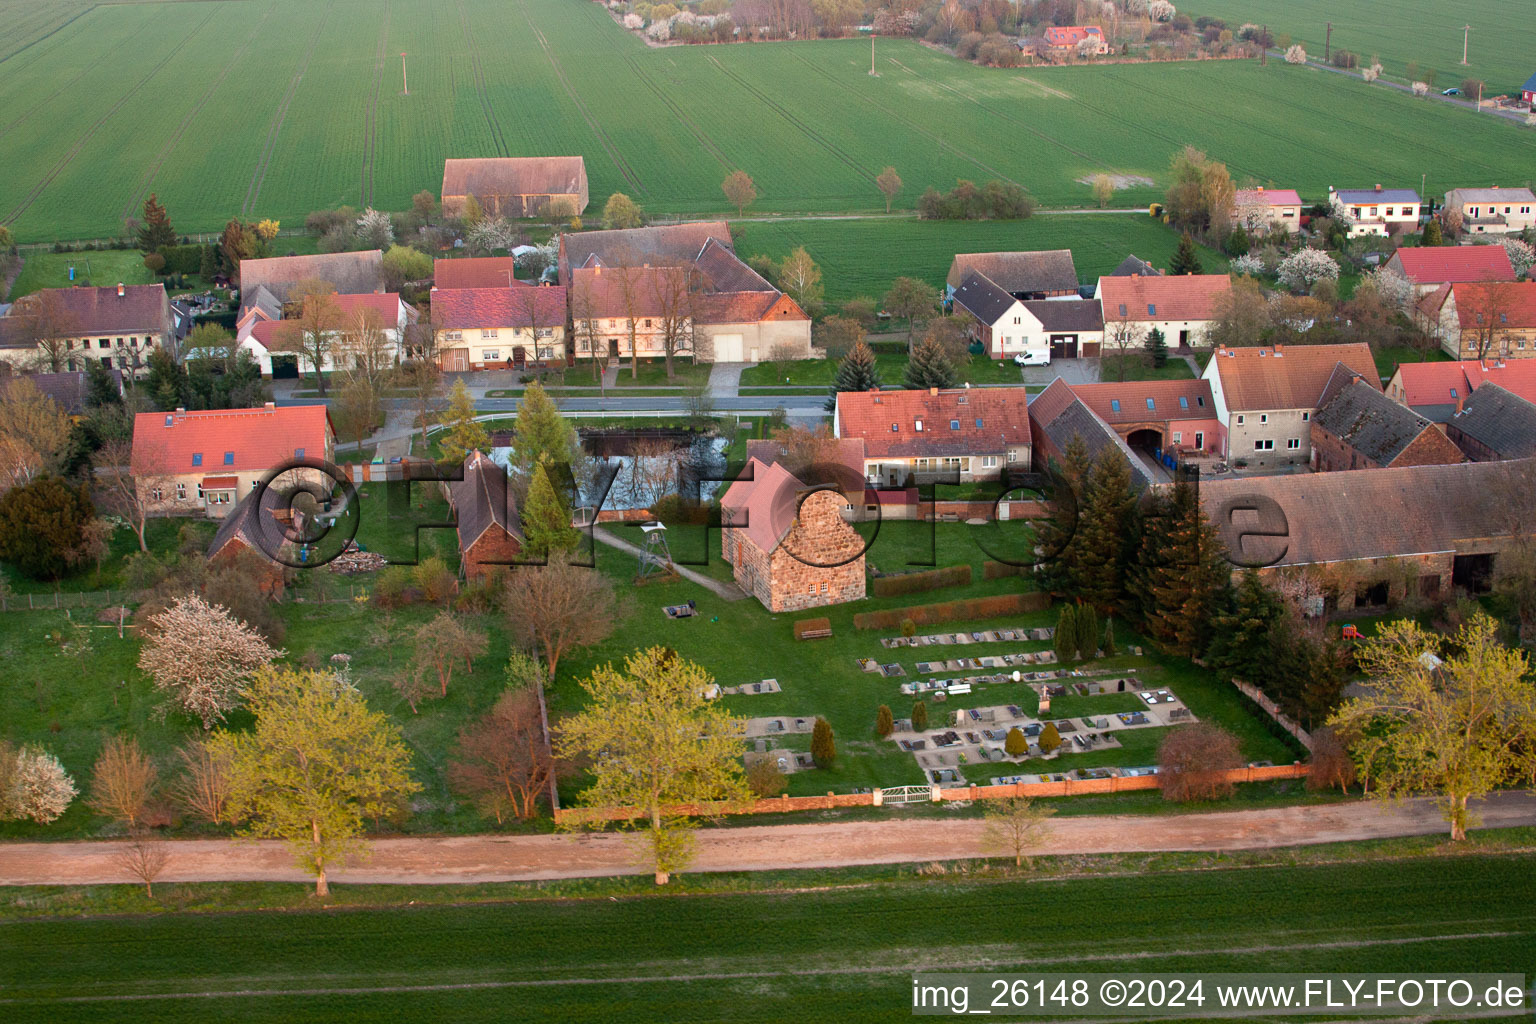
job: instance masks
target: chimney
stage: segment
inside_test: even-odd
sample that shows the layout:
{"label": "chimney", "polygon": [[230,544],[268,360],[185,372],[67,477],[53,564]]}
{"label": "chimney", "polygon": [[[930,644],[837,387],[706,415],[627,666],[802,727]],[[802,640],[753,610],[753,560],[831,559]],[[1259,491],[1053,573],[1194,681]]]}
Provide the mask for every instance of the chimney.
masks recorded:
{"label": "chimney", "polygon": [[1377,192],[1383,191],[1383,187],[1380,183],[1376,183],[1373,189]]}
{"label": "chimney", "polygon": [[1257,187],[1257,192],[1261,194],[1261,195],[1266,191],[1263,185]]}
{"label": "chimney", "polygon": [[125,287],[124,283],[120,282],[117,285],[117,293],[118,297],[124,297],[125,293]]}
{"label": "chimney", "polygon": [[1464,406],[1464,396],[1458,396],[1455,405],[1455,415],[1459,415],[1463,412]]}
{"label": "chimney", "polygon": [[269,411],[275,411],[275,402],[271,401],[264,402],[264,408]]}
{"label": "chimney", "polygon": [[937,396],[939,389],[936,387],[930,387],[929,392],[930,390],[930,396]]}
{"label": "chimney", "polygon": [[184,416],[186,412],[185,407],[177,407],[175,410],[175,414],[179,416]]}

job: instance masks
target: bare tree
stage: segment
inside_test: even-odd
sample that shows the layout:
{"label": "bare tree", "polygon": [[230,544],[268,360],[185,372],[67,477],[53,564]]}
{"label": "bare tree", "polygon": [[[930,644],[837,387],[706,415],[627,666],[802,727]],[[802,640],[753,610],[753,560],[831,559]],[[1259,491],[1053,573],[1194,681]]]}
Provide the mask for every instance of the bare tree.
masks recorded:
{"label": "bare tree", "polygon": [[757,192],[752,178],[745,172],[741,170],[735,170],[722,182],[722,189],[730,203],[737,208],[739,217],[743,214],[745,206],[750,205],[757,197]]}
{"label": "bare tree", "polygon": [[1310,769],[1306,782],[1308,790],[1320,790],[1337,786],[1342,793],[1356,782],[1356,768],[1345,743],[1333,728],[1325,726],[1311,732],[1312,741]]}
{"label": "bare tree", "polygon": [[145,884],[147,898],[153,898],[152,884],[163,872],[169,860],[169,853],[164,843],[147,841],[141,837],[137,837],[116,852],[114,859],[118,868]]}
{"label": "bare tree", "polygon": [[1131,352],[1141,350],[1144,338],[1134,323],[1129,321],[1118,321],[1106,325],[1104,346],[1115,353],[1118,379],[1122,383],[1125,379],[1127,360]]}
{"label": "bare tree", "polygon": [[415,664],[423,670],[430,667],[435,674],[440,686],[441,696],[445,696],[456,663],[463,660],[466,672],[473,672],[473,658],[483,655],[489,642],[485,633],[465,627],[451,612],[443,611],[416,630],[413,639]]}
{"label": "bare tree", "polygon": [[141,750],[135,738],[113,737],[107,741],[94,766],[89,804],[96,811],[127,823],[130,829],[137,827],[153,793],[158,774],[154,764]]}
{"label": "bare tree", "polygon": [[207,823],[218,825],[228,821],[227,806],[230,791],[226,764],[221,755],[201,739],[192,739],[177,751],[183,771],[171,787],[172,795],[184,810]]}
{"label": "bare tree", "polygon": [[635,508],[647,508],[676,489],[683,460],[680,452],[673,444],[661,439],[637,438],[631,448],[631,464],[628,476],[628,502]]}
{"label": "bare tree", "polygon": [[94,461],[97,485],[106,509],[126,519],[136,535],[141,551],[148,552],[146,530],[148,517],[161,506],[173,483],[168,454],[162,444],[142,438],[138,445],[124,439],[109,441],[98,451]]}
{"label": "bare tree", "polygon": [[896,195],[900,192],[903,183],[894,167],[887,166],[876,179],[877,187],[884,197],[887,214],[891,209],[891,205]]}
{"label": "bare tree", "polygon": [[345,320],[336,299],[336,287],[329,282],[319,279],[307,279],[297,283],[290,289],[282,330],[274,340],[273,349],[298,354],[301,363],[307,359],[314,370],[317,389],[322,398],[327,393],[323,368],[330,360]]}
{"label": "bare tree", "polygon": [[630,367],[632,380],[636,380],[638,376],[638,326],[644,300],[636,276],[637,270],[627,265],[621,265],[618,269],[620,288],[620,298],[623,305],[631,357]]}
{"label": "bare tree", "polygon": [[[1493,354],[1495,346],[1508,332],[1508,317],[1518,303],[1518,285],[1508,282],[1488,281],[1472,284],[1461,293],[1465,298],[1471,318],[1470,326],[1466,317],[1461,317],[1462,326],[1458,357],[1466,353],[1469,347],[1473,350],[1473,357],[1481,361]],[[1469,335],[1472,345],[1468,345]]]}
{"label": "bare tree", "polygon": [[992,803],[985,811],[982,838],[982,847],[1014,857],[1016,868],[1026,863],[1033,867],[1029,852],[1043,844],[1050,834],[1049,817],[1055,813],[1055,808],[1038,805],[1030,798],[1013,798]]}
{"label": "bare tree", "polygon": [[391,674],[391,685],[399,696],[406,701],[413,715],[419,713],[419,706],[422,701],[438,698],[444,694],[429,675],[429,665],[424,659],[414,659],[410,664],[404,665]]}
{"label": "bare tree", "polygon": [[46,372],[61,373],[70,359],[72,340],[79,332],[79,325],[75,316],[67,307],[58,289],[46,289],[18,299],[10,315],[20,326],[20,336],[36,351],[33,360],[38,368]]}
{"label": "bare tree", "polygon": [[333,356],[334,365],[365,377],[373,388],[381,390],[397,359],[397,347],[388,334],[390,327],[376,309],[364,306],[341,318]]}
{"label": "bare tree", "polygon": [[657,268],[650,275],[650,286],[655,305],[667,376],[669,380],[675,377],[674,356],[695,353],[694,337],[693,270],[691,266]]}
{"label": "bare tree", "polygon": [[1234,736],[1218,726],[1206,723],[1197,723],[1173,729],[1164,739],[1159,749],[1159,776],[1164,800],[1179,802],[1216,799],[1232,794],[1233,784],[1229,772],[1244,765]]}
{"label": "bare tree", "polygon": [[508,812],[526,820],[534,816],[540,795],[547,789],[554,767],[543,726],[537,692],[531,688],[505,691],[485,716],[461,728],[455,754],[449,764],[449,778],[454,787],[475,801],[483,812],[493,815],[499,825]]}
{"label": "bare tree", "polygon": [[599,327],[599,313],[593,292],[593,279],[588,274],[575,275],[571,292],[572,325],[574,334],[573,343],[580,342],[580,347],[585,347],[590,358],[593,377],[599,383],[600,397],[605,397],[603,364],[606,360],[606,353],[602,351]]}
{"label": "bare tree", "polygon": [[612,633],[617,617],[616,600],[612,585],[603,574],[552,558],[545,567],[519,566],[510,574],[507,585],[504,608],[511,633],[521,646],[542,652],[550,680],[554,679],[560,658],[570,649],[599,643]]}

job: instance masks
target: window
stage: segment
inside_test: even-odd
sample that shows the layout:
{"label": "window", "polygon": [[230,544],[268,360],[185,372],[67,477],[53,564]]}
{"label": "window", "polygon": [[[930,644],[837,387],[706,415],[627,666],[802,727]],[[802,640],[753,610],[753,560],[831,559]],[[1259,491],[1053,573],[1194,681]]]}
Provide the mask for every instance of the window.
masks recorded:
{"label": "window", "polygon": [[1268,422],[1268,418],[1267,414],[1260,414],[1259,420],[1261,424],[1265,424]]}
{"label": "window", "polygon": [[164,496],[163,488],[155,487],[150,490],[152,499],[157,502],[162,501]]}
{"label": "window", "polygon": [[549,338],[553,336],[553,328],[539,328],[536,333],[536,338]]}
{"label": "window", "polygon": [[115,339],[115,346],[119,348],[123,347],[124,342],[124,338],[120,337]]}
{"label": "window", "polygon": [[294,450],[294,454],[295,458],[301,459],[305,458],[305,453],[306,449],[301,447]]}
{"label": "window", "polygon": [[814,583],[810,583],[812,584],[808,584],[808,595],[814,596],[816,592],[816,587]]}
{"label": "window", "polygon": [[1181,410],[1187,411],[1189,408],[1188,400],[1186,396],[1180,396],[1179,403]]}
{"label": "window", "polygon": [[202,466],[203,462],[203,457],[202,453],[194,453],[192,457],[192,465],[195,467]]}
{"label": "window", "polygon": [[828,586],[827,582],[823,581],[819,585],[819,591],[821,595],[826,595],[828,592]]}
{"label": "window", "polygon": [[950,430],[959,430],[960,426],[960,421],[957,419],[952,419],[950,422]]}
{"label": "window", "polygon": [[1236,419],[1237,424],[1241,425],[1245,423],[1245,417],[1242,415],[1238,415]]}
{"label": "window", "polygon": [[552,348],[547,347],[537,349],[537,357],[542,360],[546,360],[554,358],[554,352]]}
{"label": "window", "polygon": [[1155,400],[1150,397],[1146,399],[1146,406],[1149,411],[1155,411]]}
{"label": "window", "polygon": [[1273,450],[1274,444],[1273,439],[1255,440],[1255,451],[1268,451]]}
{"label": "window", "polygon": [[891,432],[899,432],[899,425],[896,423],[891,423]]}
{"label": "window", "polygon": [[922,419],[918,418],[914,420],[915,424],[915,431],[920,432],[923,430],[923,423]]}
{"label": "window", "polygon": [[1007,454],[1007,462],[1012,463],[1017,461],[1017,452],[1013,450],[1009,450]]}
{"label": "window", "polygon": [[498,338],[498,329],[491,328],[493,329],[482,329],[481,334],[482,339],[491,338]]}
{"label": "window", "polygon": [[105,338],[100,338],[98,344],[98,348],[105,349],[109,347],[109,339]]}
{"label": "window", "polygon": [[1156,313],[1156,308],[1154,303],[1149,303],[1147,307],[1149,317],[1155,317]]}
{"label": "window", "polygon": [[197,500],[204,500],[206,495],[203,487],[200,483],[197,487]]}
{"label": "window", "polygon": [[1182,433],[1179,431],[1174,431],[1172,435],[1173,443],[1178,444],[1182,442]]}
{"label": "window", "polygon": [[1197,396],[1196,402],[1199,407],[1204,408],[1205,404],[1203,396]]}
{"label": "window", "polygon": [[974,422],[977,429],[981,429],[983,426],[983,420],[980,418],[976,418]]}
{"label": "window", "polygon": [[987,469],[996,468],[997,464],[997,456],[982,456],[981,459],[982,468]]}
{"label": "window", "polygon": [[179,501],[185,501],[187,496],[186,486],[184,483],[176,483],[176,499]]}
{"label": "window", "polygon": [[1287,440],[1287,450],[1299,450],[1300,446],[1300,439],[1296,438],[1291,438]]}
{"label": "window", "polygon": [[500,359],[499,349],[487,349],[482,351],[482,357],[483,361],[495,361]]}
{"label": "window", "polygon": [[1021,325],[1021,317],[1014,317],[1013,323],[1016,325]]}
{"label": "window", "polygon": [[1119,315],[1123,317],[1127,316],[1127,307],[1125,303],[1120,303],[1118,309],[1119,307]]}
{"label": "window", "polygon": [[447,341],[454,342],[461,341],[463,336],[461,331],[454,330],[445,332],[445,338]]}
{"label": "window", "polygon": [[649,319],[645,319],[643,322],[643,326],[646,328],[652,328],[652,321]]}
{"label": "window", "polygon": [[1302,421],[1305,422],[1309,421],[1310,417],[1310,411],[1302,411]]}
{"label": "window", "polygon": [[224,452],[224,465],[231,466],[234,464],[234,452],[230,451]]}
{"label": "window", "polygon": [[1120,402],[1118,399],[1111,399],[1111,405],[1112,411],[1118,413],[1121,411]]}

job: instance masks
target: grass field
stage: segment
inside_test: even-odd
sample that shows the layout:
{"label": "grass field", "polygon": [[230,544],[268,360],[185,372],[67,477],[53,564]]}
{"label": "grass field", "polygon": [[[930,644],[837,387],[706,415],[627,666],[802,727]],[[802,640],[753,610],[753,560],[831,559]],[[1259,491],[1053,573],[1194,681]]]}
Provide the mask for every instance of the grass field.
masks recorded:
{"label": "grass field", "polygon": [[8,1021],[86,1022],[123,1020],[362,1021],[757,1021],[852,1022],[910,1020],[911,976],[917,970],[1024,972],[1338,971],[1365,972],[1528,971],[1536,917],[1531,904],[1510,897],[1528,886],[1531,856],[1487,854],[1353,863],[1234,870],[1122,871],[1095,878],[936,877],[822,887],[829,879],[809,875],[815,898],[795,889],[696,896],[559,899],[331,912],[303,911],[11,920],[0,925],[0,1000]]}
{"label": "grass field", "polygon": [[[1518,32],[1508,31],[1508,19],[1514,8],[1501,0],[1470,0],[1450,5],[1431,0],[1393,0],[1390,17],[1382,18],[1382,8],[1372,0],[1295,0],[1280,6],[1256,0],[1200,0],[1186,10],[1191,16],[1208,15],[1224,18],[1234,27],[1244,22],[1266,23],[1274,34],[1287,33],[1315,59],[1323,59],[1327,24],[1332,23],[1332,48],[1348,50],[1360,56],[1362,67],[1377,54],[1387,76],[1406,81],[1405,65],[1416,60],[1421,70],[1437,70],[1436,89],[1458,86],[1465,77],[1476,77],[1487,83],[1487,95],[1517,93],[1536,68],[1531,59],[1529,39]],[[1465,25],[1471,24],[1467,66],[1461,66]]]}
{"label": "grass field", "polygon": [[[890,163],[907,183],[898,203],[908,209],[926,186],[1002,177],[1022,183],[1049,207],[1089,205],[1089,190],[1076,179],[1101,170],[1149,176],[1160,185],[1129,190],[1119,200],[1138,207],[1159,196],[1170,153],[1189,142],[1228,162],[1234,174],[1321,194],[1329,183],[1412,182],[1427,171],[1431,188],[1521,179],[1529,143],[1522,128],[1282,62],[1216,62],[1001,71],[977,68],[906,40],[880,40],[873,78],[863,40],[755,45],[648,48],[588,0],[326,0],[41,5],[11,1],[0,8],[0,143],[14,172],[0,179],[0,217],[22,241],[113,233],[151,190],[160,195],[180,231],[217,230],[230,216],[275,217],[291,225],[310,210],[345,203],[404,209],[415,190],[439,188],[444,157],[576,153],[586,158],[593,201],[623,189],[656,213],[720,213],[725,205],[718,183],[733,168],[753,174],[760,195],[755,212],[882,210],[873,178]],[[409,52],[410,94],[402,95],[396,54]]]}
{"label": "grass field", "polygon": [[75,272],[74,285],[112,286],[118,283],[131,284],[150,284],[158,279],[143,265],[144,254],[136,250],[107,250],[70,253],[29,253],[11,291],[11,298],[15,299],[40,289],[72,286],[69,271],[72,266]]}

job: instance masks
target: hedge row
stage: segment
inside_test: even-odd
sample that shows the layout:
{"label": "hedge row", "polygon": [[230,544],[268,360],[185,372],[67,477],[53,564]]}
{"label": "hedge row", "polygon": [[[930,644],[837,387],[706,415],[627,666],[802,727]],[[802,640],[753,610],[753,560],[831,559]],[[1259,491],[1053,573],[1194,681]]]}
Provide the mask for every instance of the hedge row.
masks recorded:
{"label": "hedge row", "polygon": [[898,596],[960,585],[969,585],[973,579],[972,567],[968,563],[933,570],[874,578],[872,589],[874,597]]}
{"label": "hedge row", "polygon": [[806,634],[812,634],[816,636],[830,634],[831,630],[831,623],[829,618],[815,618],[795,621],[793,625],[794,636],[798,640],[807,639]]}
{"label": "hedge row", "polygon": [[1023,575],[1023,566],[989,560],[983,562],[983,573],[984,579],[989,580]]}
{"label": "hedge row", "polygon": [[957,620],[991,618],[1044,610],[1050,605],[1050,596],[1037,592],[1028,592],[966,599],[933,604],[859,613],[854,616],[854,627],[861,630],[898,628],[904,620],[910,619],[917,625],[930,625]]}

